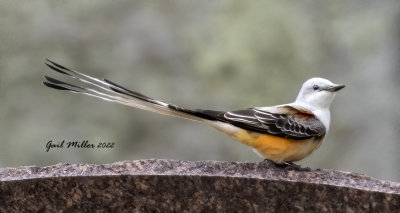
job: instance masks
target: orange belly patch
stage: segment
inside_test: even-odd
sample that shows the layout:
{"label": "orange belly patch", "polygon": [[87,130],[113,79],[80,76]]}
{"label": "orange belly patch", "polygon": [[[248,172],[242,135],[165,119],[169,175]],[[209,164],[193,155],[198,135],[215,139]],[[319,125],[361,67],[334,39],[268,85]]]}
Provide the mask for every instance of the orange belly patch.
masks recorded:
{"label": "orange belly patch", "polygon": [[254,147],[260,154],[269,159],[277,163],[282,163],[286,161],[290,161],[291,162],[300,160],[304,158],[313,152],[319,146],[322,139],[317,139],[313,138],[304,140],[300,140],[288,139],[280,137],[242,130],[233,135],[235,139],[247,145]]}

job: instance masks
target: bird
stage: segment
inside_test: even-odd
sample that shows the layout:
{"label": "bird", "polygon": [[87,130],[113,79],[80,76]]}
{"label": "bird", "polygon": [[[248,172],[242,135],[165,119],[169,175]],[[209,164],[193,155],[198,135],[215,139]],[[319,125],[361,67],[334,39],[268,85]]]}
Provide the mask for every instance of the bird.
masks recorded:
{"label": "bird", "polygon": [[240,110],[222,111],[183,108],[173,104],[151,98],[138,92],[128,89],[109,80],[96,78],[65,67],[46,58],[45,64],[54,71],[80,81],[85,86],[81,86],[44,75],[43,84],[50,88],[84,94],[90,96],[140,109],[171,116],[202,122],[211,126],[238,141],[253,148],[256,153],[277,165],[298,166],[294,162],[301,160],[313,153],[321,144],[329,130],[330,122],[330,106],[337,92],[345,87],[345,85],[333,83],[327,79],[316,77],[311,78],[304,82],[295,101],[291,103],[273,106],[261,107],[254,107]]}

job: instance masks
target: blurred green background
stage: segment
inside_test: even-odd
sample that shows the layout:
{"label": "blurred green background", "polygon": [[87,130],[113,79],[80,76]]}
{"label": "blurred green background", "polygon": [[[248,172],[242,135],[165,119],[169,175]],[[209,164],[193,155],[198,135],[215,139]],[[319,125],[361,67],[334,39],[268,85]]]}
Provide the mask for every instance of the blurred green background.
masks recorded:
{"label": "blurred green background", "polygon": [[[108,163],[121,160],[159,158],[194,160],[255,161],[262,160],[247,147],[203,124],[160,115],[106,102],[91,97],[47,89],[41,83],[43,74],[60,77],[43,65],[44,59],[48,58],[74,69],[99,77],[104,77],[153,97],[185,107],[221,110],[232,110],[257,106],[275,105],[294,101],[303,82],[317,75],[348,86],[337,95],[331,108],[332,118],[330,132],[320,148],[300,164],[314,168],[329,168],[363,173],[381,179],[400,181],[400,5],[399,1],[376,1],[368,0],[346,1],[233,1],[229,0],[207,1],[160,0],[142,1],[50,1],[0,1],[0,132],[1,136],[0,165],[4,167],[26,165],[48,165],[61,162],[82,163]],[[53,149],[46,153],[45,144],[49,141],[80,141],[85,139],[91,142],[116,142],[116,149]]]}

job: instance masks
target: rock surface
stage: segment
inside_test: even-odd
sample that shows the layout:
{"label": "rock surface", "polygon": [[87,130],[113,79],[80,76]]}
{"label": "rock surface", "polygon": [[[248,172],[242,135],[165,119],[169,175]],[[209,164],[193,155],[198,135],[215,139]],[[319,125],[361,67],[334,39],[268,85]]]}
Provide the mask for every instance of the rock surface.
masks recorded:
{"label": "rock surface", "polygon": [[400,212],[400,183],[378,180],[359,174],[327,170],[293,171],[280,168],[269,162],[249,163],[207,161],[195,162],[168,160],[141,160],[137,161],[126,161],[103,165],[79,164],[61,164],[45,167],[34,167],[4,168],[0,169],[0,212]]}

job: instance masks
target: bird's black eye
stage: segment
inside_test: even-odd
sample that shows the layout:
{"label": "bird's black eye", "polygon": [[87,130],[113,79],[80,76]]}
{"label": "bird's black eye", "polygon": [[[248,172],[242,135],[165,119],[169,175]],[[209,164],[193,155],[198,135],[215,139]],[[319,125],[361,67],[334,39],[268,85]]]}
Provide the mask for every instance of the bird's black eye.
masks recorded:
{"label": "bird's black eye", "polygon": [[318,90],[319,88],[319,86],[318,85],[314,85],[313,88],[314,90]]}

